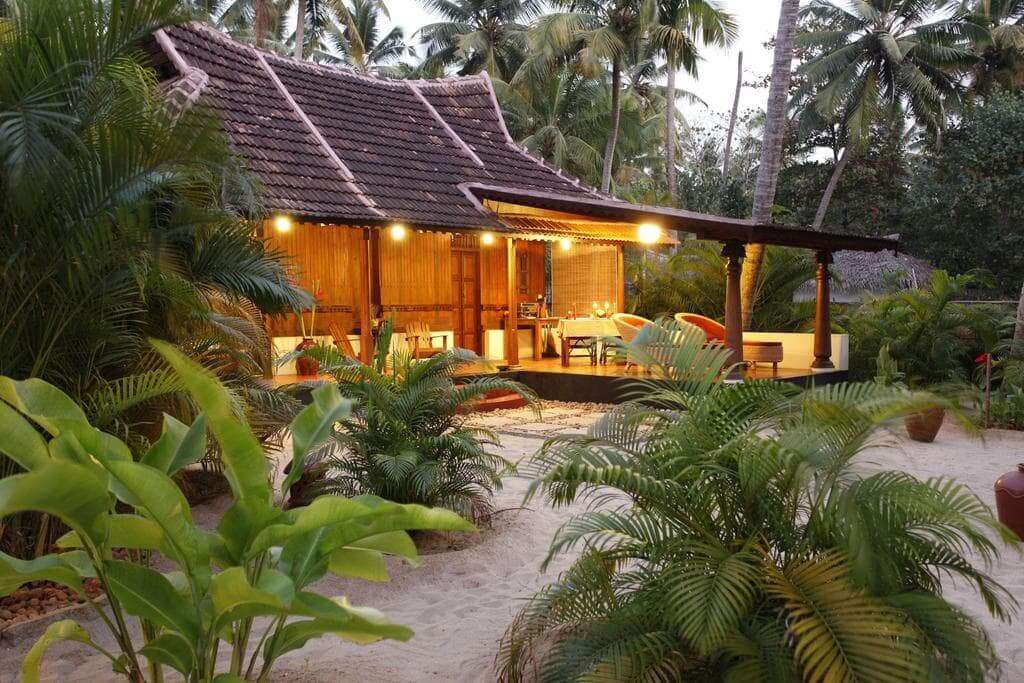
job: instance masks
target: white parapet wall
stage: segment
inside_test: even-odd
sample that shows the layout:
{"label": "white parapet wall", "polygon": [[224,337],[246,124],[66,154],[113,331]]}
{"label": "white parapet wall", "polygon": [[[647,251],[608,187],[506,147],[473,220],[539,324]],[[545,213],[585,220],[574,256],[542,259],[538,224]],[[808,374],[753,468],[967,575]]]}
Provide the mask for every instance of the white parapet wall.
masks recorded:
{"label": "white parapet wall", "polygon": [[[810,368],[814,358],[814,334],[808,333],[744,332],[744,340],[751,341],[778,341],[783,343],[783,361],[779,364],[780,368],[806,370]],[[845,371],[849,370],[849,336],[845,334],[833,334],[831,343],[832,347],[832,360],[836,370]]]}

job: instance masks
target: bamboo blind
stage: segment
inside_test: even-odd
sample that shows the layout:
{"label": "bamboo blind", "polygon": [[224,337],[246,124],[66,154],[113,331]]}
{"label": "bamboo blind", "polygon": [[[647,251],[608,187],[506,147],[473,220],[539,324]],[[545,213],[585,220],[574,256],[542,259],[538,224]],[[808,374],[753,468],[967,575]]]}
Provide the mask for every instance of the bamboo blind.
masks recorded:
{"label": "bamboo blind", "polygon": [[602,306],[606,301],[614,311],[618,298],[617,293],[623,286],[618,273],[617,247],[613,245],[574,243],[567,252],[556,247],[552,251],[552,315],[565,316],[570,309],[586,315],[591,311],[593,301]]}
{"label": "bamboo blind", "polygon": [[388,232],[382,231],[380,238],[380,275],[381,301],[386,317],[393,317],[399,327],[414,322],[424,322],[436,329],[452,329],[452,274],[451,235],[440,233],[410,231],[402,241],[392,240]]}

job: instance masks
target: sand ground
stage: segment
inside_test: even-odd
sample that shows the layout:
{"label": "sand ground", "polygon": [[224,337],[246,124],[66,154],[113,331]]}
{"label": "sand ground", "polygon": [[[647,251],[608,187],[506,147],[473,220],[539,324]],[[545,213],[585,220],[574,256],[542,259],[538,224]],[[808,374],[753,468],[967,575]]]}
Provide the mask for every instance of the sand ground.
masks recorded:
{"label": "sand ground", "polygon": [[[493,681],[492,666],[499,638],[522,602],[566,567],[572,557],[557,558],[545,574],[538,572],[553,533],[576,508],[551,509],[539,501],[532,501],[527,509],[520,509],[528,482],[511,477],[496,497],[492,527],[457,545],[458,549],[424,556],[422,565],[416,568],[398,562],[392,563],[392,581],[383,585],[326,578],[314,588],[327,595],[347,594],[353,603],[375,606],[395,621],[415,628],[413,641],[359,647],[330,639],[317,640],[279,661],[274,680],[386,682],[429,681]],[[954,477],[968,485],[988,504],[995,505],[992,484],[997,476],[1024,460],[1024,433],[988,431],[983,441],[947,424],[935,444],[918,444],[896,435],[887,447],[874,449],[865,456],[866,468],[901,469],[920,477]],[[527,411],[502,411],[478,419],[500,433],[503,455],[514,462],[530,455],[552,434],[584,431],[600,414],[595,407],[561,404],[548,407],[540,421]],[[975,594],[965,586],[950,586],[948,595],[984,623],[1004,661],[1001,680],[1024,681],[1024,628],[1019,620],[1009,626],[991,618]],[[44,670],[47,681],[110,680],[109,666],[73,644],[63,644],[53,649]],[[1024,600],[1024,562],[1018,553],[1008,550],[993,571],[995,577]],[[11,644],[0,641],[0,681],[15,680],[18,663],[32,641],[22,637]],[[215,521],[226,502],[216,501],[196,512],[199,520]],[[97,633],[95,621],[85,627]]]}

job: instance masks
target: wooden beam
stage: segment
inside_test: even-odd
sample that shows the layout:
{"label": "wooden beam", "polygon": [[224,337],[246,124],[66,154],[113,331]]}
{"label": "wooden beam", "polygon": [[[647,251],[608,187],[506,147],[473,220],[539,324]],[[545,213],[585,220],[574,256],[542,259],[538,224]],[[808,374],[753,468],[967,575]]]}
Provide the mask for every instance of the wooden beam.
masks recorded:
{"label": "wooden beam", "polygon": [[359,332],[360,342],[359,358],[362,362],[368,364],[372,361],[373,354],[372,317],[373,296],[372,235],[375,231],[368,228],[364,228],[361,243],[360,270]]}
{"label": "wooden beam", "polygon": [[620,244],[616,246],[616,276],[617,280],[616,285],[616,312],[625,312],[626,308],[626,288],[625,275],[624,252],[624,246]]}
{"label": "wooden beam", "polygon": [[744,245],[738,242],[728,242],[723,245],[722,256],[727,259],[726,270],[725,329],[726,344],[733,351],[731,361],[736,367],[729,377],[734,379],[740,377],[740,368],[743,361],[743,333],[740,292],[740,280],[742,265],[742,260],[745,254]]}
{"label": "wooden beam", "polygon": [[816,311],[814,327],[814,352],[815,358],[811,366],[814,370],[829,370],[835,367],[832,361],[830,307],[830,282],[829,265],[832,261],[832,254],[827,251],[817,251],[816,256]]}
{"label": "wooden beam", "polygon": [[505,356],[510,368],[519,365],[518,334],[517,275],[516,240],[510,237],[506,239],[506,275],[508,312],[506,317],[505,338]]}

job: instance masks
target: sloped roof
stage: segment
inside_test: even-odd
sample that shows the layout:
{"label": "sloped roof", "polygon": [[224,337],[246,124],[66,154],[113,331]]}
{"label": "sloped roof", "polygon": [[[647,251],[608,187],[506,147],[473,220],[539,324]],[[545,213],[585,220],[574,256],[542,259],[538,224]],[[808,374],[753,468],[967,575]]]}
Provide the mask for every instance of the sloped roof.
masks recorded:
{"label": "sloped roof", "polygon": [[[833,301],[844,303],[861,301],[868,295],[879,295],[898,289],[918,288],[927,286],[935,269],[929,262],[909,255],[887,251],[871,254],[845,250],[834,252],[832,269],[835,276],[830,290]],[[799,288],[793,298],[798,301],[813,300],[816,295],[816,285],[812,280]],[[899,235],[888,235],[888,239],[899,240]]]}
{"label": "sloped roof", "polygon": [[459,185],[472,182],[590,197],[603,196],[551,168],[516,145],[506,129],[487,74],[425,81],[393,80],[357,74],[349,70],[288,59],[240,43],[212,28],[196,23],[165,29],[156,41],[181,79],[183,69],[203,71],[209,77],[199,100],[217,113],[236,153],[263,183],[267,208],[311,219],[368,223],[403,221],[424,227],[505,229],[503,225]]}

